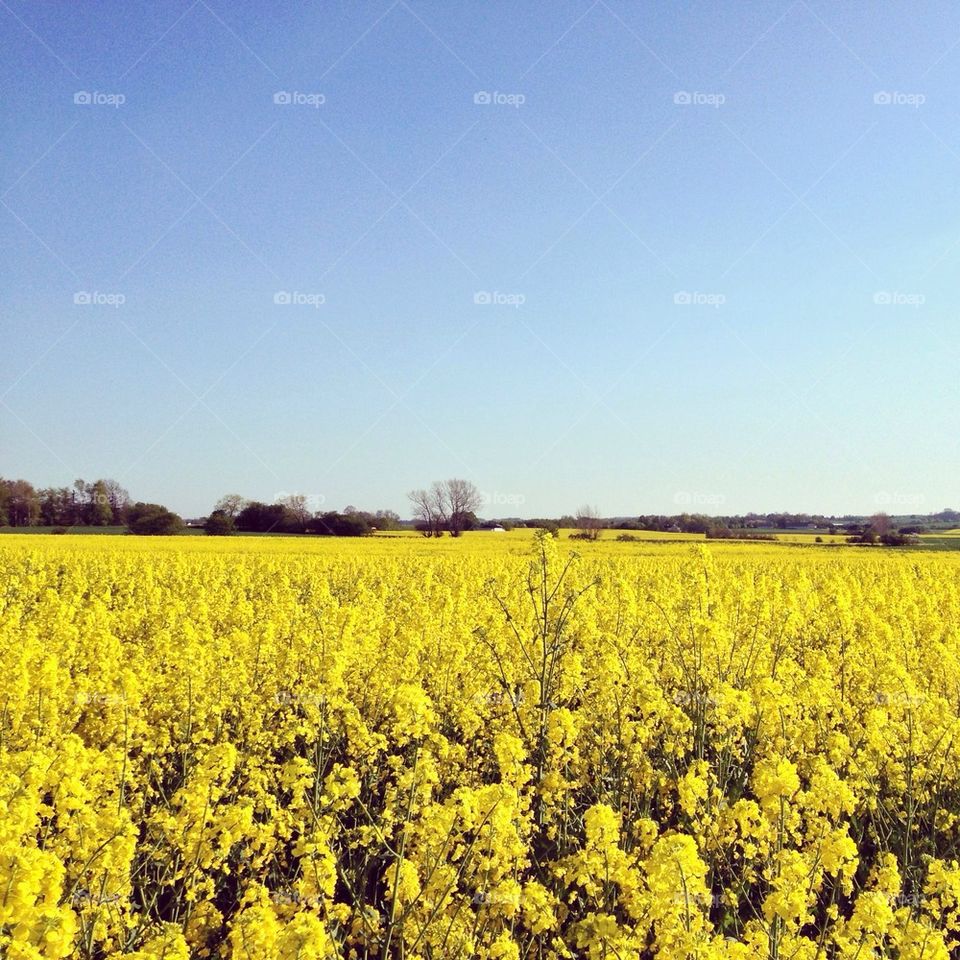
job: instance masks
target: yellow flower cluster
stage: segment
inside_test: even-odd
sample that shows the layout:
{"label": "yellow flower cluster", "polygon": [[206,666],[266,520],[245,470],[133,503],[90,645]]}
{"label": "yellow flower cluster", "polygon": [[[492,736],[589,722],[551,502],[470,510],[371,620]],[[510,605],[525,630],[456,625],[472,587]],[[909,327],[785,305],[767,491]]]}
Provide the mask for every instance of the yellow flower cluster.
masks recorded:
{"label": "yellow flower cluster", "polygon": [[204,540],[9,536],[0,545],[0,955],[16,960],[129,956],[141,960],[360,960],[364,958],[703,958],[868,958],[943,960],[960,950],[960,563],[948,556],[686,548],[661,555],[591,549],[576,558],[548,536],[516,548],[436,550],[418,541]]}

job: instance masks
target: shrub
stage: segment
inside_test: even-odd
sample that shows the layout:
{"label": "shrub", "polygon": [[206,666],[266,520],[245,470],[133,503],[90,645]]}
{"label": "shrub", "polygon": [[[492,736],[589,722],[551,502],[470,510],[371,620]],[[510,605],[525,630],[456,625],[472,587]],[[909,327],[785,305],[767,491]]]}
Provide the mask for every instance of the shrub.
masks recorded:
{"label": "shrub", "polygon": [[207,519],[205,526],[205,532],[209,535],[220,536],[231,535],[236,532],[236,525],[232,517],[222,510],[214,510]]}
{"label": "shrub", "polygon": [[129,509],[127,522],[128,532],[132,534],[143,535],[172,535],[182,532],[183,522],[179,516],[161,505],[138,502]]}
{"label": "shrub", "polygon": [[335,511],[331,511],[322,514],[308,522],[307,527],[308,532],[330,536],[363,536],[370,535],[374,528],[362,515],[356,513],[342,514]]}

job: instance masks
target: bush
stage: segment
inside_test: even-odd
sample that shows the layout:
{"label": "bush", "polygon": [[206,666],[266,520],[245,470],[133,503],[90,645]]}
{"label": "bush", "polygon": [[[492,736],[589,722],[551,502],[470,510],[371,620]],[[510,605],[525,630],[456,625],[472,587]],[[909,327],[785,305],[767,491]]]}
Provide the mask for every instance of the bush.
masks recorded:
{"label": "bush", "polygon": [[127,517],[127,525],[129,533],[140,535],[173,535],[183,531],[183,521],[179,516],[161,505],[138,502],[129,509]]}
{"label": "bush", "polygon": [[899,547],[905,546],[908,542],[908,536],[900,532],[888,532],[880,536],[880,541],[884,546]]}
{"label": "bush", "polygon": [[705,531],[705,539],[730,539],[754,541],[775,541],[776,537],[771,534],[730,528],[725,526],[711,526]]}
{"label": "bush", "polygon": [[219,536],[231,535],[236,533],[236,525],[233,519],[228,514],[221,510],[214,510],[207,519],[205,525],[205,531],[208,535]]}
{"label": "bush", "polygon": [[331,536],[363,536],[370,535],[374,528],[361,514],[354,513],[348,514],[342,514],[335,511],[331,511],[322,514],[308,522],[307,527],[308,532]]}
{"label": "bush", "polygon": [[288,508],[281,504],[270,504],[254,501],[248,504],[241,510],[236,519],[236,527],[240,530],[246,532],[269,533],[304,533],[304,526]]}
{"label": "bush", "polygon": [[560,524],[555,521],[547,520],[543,520],[535,523],[526,523],[527,528],[532,526],[545,531],[555,538],[560,536]]}

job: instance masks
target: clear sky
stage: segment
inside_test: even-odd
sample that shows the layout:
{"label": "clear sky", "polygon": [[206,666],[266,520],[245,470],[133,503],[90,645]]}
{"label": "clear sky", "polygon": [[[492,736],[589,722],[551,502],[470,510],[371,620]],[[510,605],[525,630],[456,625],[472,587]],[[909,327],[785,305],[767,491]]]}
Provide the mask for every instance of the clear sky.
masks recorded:
{"label": "clear sky", "polygon": [[364,2],[0,2],[0,474],[50,486],[113,475],[135,495],[196,516],[230,490],[267,501],[284,492],[306,492],[327,507],[393,508],[407,516],[406,490],[449,476],[469,477],[493,501],[486,515],[556,515],[591,501],[605,514],[757,511],[926,512],[960,504],[958,282],[960,256],[960,9],[954,3],[702,2],[379,0]]}

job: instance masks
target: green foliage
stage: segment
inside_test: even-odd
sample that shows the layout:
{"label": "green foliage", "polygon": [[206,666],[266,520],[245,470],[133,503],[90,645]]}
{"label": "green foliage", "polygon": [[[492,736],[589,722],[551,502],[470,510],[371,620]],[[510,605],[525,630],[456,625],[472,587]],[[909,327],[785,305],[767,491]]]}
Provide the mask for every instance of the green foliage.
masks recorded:
{"label": "green foliage", "polygon": [[331,511],[319,515],[309,522],[308,531],[322,535],[335,536],[364,536],[373,533],[373,527],[365,515],[357,512],[341,514],[335,511]]}
{"label": "green foliage", "polygon": [[130,533],[140,535],[173,535],[183,532],[183,521],[179,516],[161,505],[138,502],[128,509],[127,527]]}
{"label": "green foliage", "polygon": [[269,504],[257,501],[252,501],[245,506],[236,517],[236,528],[244,532],[267,533],[300,533],[304,532],[305,527],[288,508],[279,503]]}
{"label": "green foliage", "polygon": [[236,525],[233,518],[229,514],[223,510],[214,510],[207,519],[205,526],[205,531],[208,535],[219,536],[231,535],[236,533]]}

